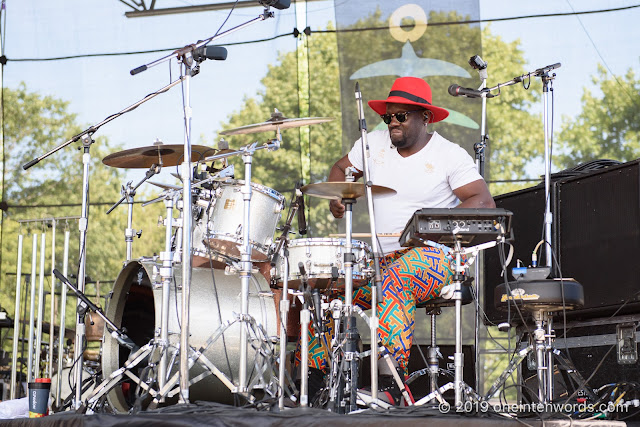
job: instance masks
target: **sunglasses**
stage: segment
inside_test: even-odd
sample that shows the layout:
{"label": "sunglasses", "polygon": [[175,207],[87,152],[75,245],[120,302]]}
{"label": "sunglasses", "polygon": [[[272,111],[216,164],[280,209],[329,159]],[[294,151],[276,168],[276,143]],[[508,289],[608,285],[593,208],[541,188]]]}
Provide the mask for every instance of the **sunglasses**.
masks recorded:
{"label": "sunglasses", "polygon": [[401,112],[393,114],[386,114],[380,115],[381,118],[385,124],[389,125],[394,117],[396,118],[399,123],[404,123],[407,119],[408,114],[415,112],[420,112],[425,110],[411,110],[413,111]]}

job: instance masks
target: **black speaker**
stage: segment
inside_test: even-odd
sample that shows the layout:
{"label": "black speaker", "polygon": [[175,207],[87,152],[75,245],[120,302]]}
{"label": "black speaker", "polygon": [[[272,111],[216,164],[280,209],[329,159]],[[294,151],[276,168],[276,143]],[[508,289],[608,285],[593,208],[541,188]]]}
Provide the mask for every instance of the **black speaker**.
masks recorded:
{"label": "black speaker", "polygon": [[584,308],[571,313],[571,317],[588,318],[629,313],[640,313],[640,263],[636,260],[640,252],[640,161],[636,160],[598,172],[563,180],[557,186],[557,211],[556,220],[558,240],[558,259],[563,277],[573,277],[584,286],[585,303]]}
{"label": "black speaker", "polygon": [[[640,160],[630,162],[573,176],[561,176],[550,184],[551,212],[553,216],[552,237],[552,248],[555,259],[551,277],[573,278],[583,285],[585,303],[583,308],[566,313],[570,319],[590,318],[615,314],[627,314],[640,312],[640,263],[634,261],[640,250]],[[519,258],[525,266],[531,265],[531,254],[537,243],[544,238],[545,191],[543,185],[495,197],[497,207],[513,211],[512,225],[515,250],[513,260],[508,269],[508,279],[512,281],[511,270]],[[501,261],[496,247],[485,251],[484,276],[484,307],[487,314],[486,323],[498,323],[506,320],[506,312],[499,311],[493,306],[494,288],[505,280],[501,275]],[[545,265],[545,252],[541,249],[538,260],[540,265]]]}

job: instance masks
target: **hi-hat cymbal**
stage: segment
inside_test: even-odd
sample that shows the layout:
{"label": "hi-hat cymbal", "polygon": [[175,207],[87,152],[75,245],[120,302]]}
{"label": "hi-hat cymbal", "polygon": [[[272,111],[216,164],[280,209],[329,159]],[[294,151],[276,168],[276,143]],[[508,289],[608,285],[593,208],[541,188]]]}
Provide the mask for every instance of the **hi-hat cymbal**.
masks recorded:
{"label": "hi-hat cymbal", "polygon": [[[364,183],[356,182],[320,182],[322,183],[309,184],[301,188],[301,191],[305,194],[316,197],[328,199],[355,199],[364,196],[366,191]],[[376,185],[372,185],[372,195],[379,196],[390,196],[396,194],[396,191],[390,188]]]}
{"label": "hi-hat cymbal", "polygon": [[293,118],[286,118],[277,110],[271,114],[271,118],[262,123],[252,124],[220,132],[220,134],[225,135],[251,134],[253,133],[273,131],[298,127],[309,125],[318,124],[334,120],[334,118],[326,117]]}
{"label": "hi-hat cymbal", "polygon": [[[149,168],[153,165],[163,164],[161,166],[175,166],[183,162],[184,145],[170,145],[162,144],[130,149],[110,154],[102,160],[105,165],[120,168]],[[198,145],[191,145],[191,161],[203,160],[207,156],[215,154],[217,150],[209,147]]]}

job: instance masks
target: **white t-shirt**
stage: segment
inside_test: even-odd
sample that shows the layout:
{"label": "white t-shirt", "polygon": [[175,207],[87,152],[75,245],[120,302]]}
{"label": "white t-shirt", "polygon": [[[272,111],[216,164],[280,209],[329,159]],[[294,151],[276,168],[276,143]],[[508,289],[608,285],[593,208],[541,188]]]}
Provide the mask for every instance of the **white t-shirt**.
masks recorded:
{"label": "white t-shirt", "polygon": [[[482,178],[472,158],[462,147],[449,141],[434,131],[426,146],[416,153],[405,158],[401,156],[391,142],[388,129],[370,132],[367,137],[371,157],[369,161],[370,179],[373,185],[378,185],[394,189],[397,193],[392,196],[374,197],[374,207],[377,233],[401,233],[416,210],[424,208],[451,208],[460,204],[453,190]],[[361,141],[357,140],[348,156],[349,162],[360,171],[363,171]],[[379,237],[381,250],[386,254],[401,248],[397,237]]]}

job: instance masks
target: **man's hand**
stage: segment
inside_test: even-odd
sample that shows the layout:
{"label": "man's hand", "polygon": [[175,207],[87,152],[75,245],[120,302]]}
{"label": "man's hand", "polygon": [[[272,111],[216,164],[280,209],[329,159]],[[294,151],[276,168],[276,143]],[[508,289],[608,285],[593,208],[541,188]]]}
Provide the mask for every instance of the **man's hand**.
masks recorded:
{"label": "man's hand", "polygon": [[344,215],[345,210],[345,206],[338,200],[334,199],[331,199],[329,207],[332,214],[335,218],[342,218]]}

